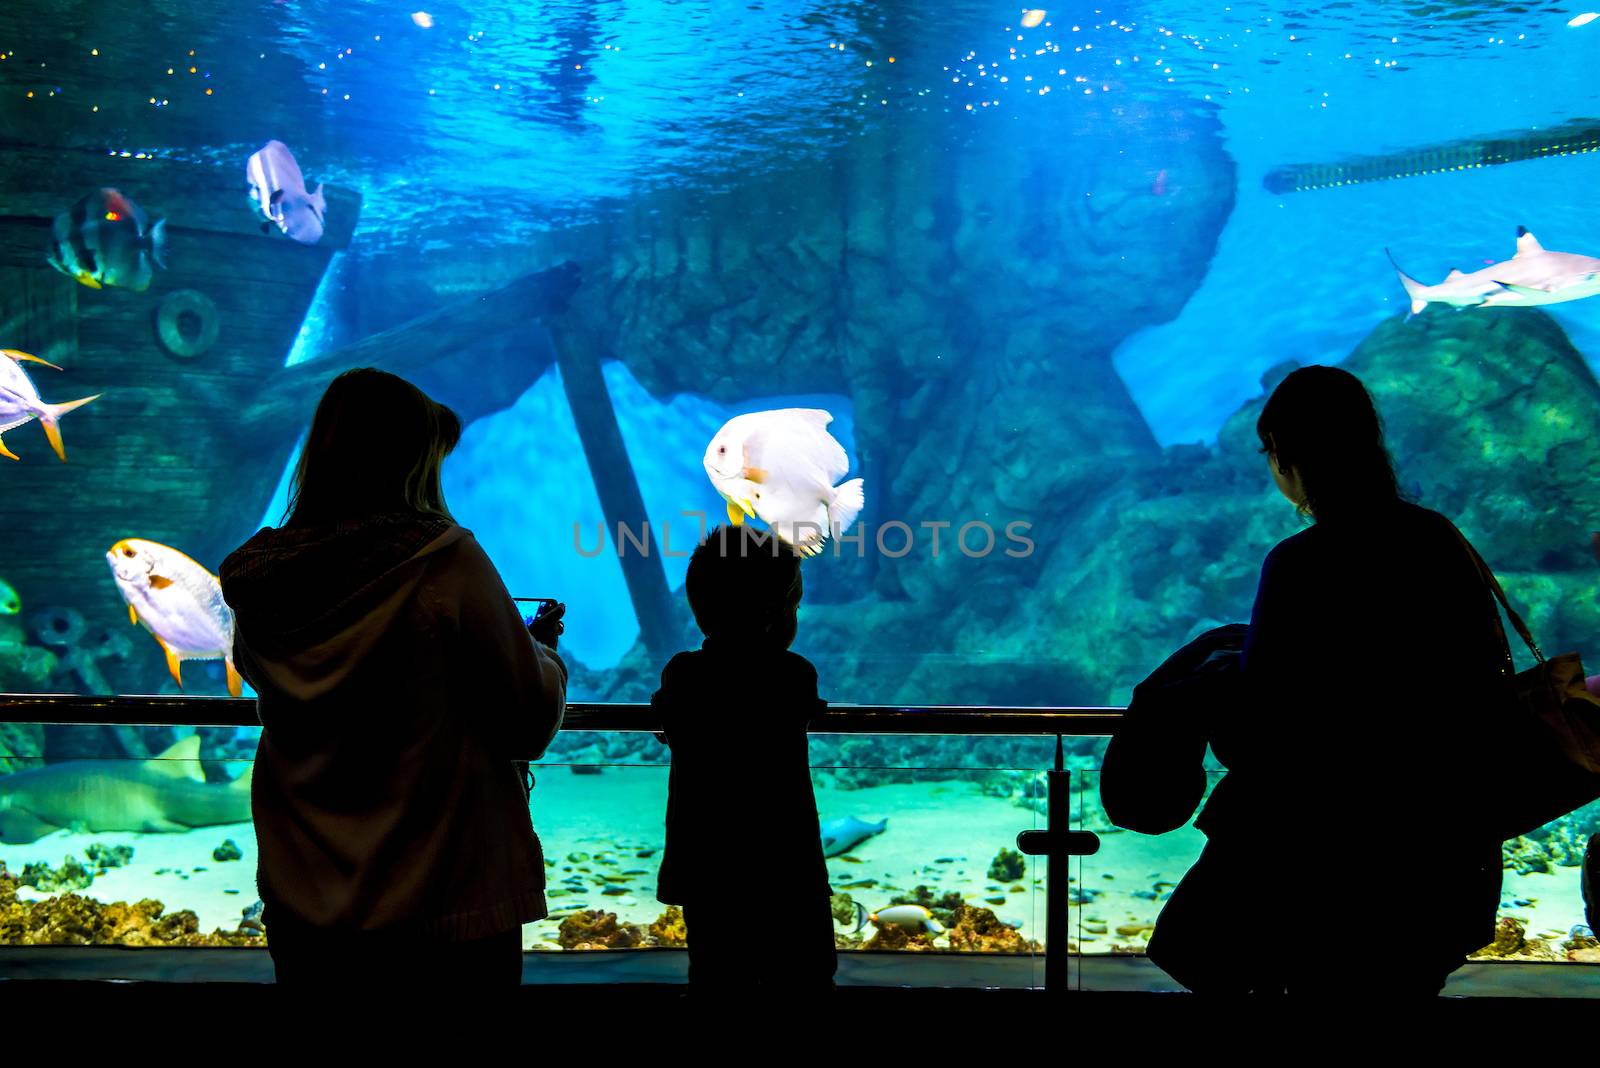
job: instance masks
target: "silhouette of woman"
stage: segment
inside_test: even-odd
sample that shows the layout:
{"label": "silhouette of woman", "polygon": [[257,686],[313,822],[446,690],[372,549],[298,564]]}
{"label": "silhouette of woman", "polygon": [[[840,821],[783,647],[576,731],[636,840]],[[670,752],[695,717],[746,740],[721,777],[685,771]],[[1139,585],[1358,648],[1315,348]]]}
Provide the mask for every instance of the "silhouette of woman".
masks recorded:
{"label": "silhouette of woman", "polygon": [[[1150,942],[1150,957],[1194,992],[1309,992],[1327,997],[1436,994],[1467,954],[1492,941],[1500,891],[1500,845],[1482,819],[1490,804],[1493,718],[1509,698],[1491,595],[1449,519],[1402,499],[1377,412],[1360,380],[1341,369],[1309,365],[1290,374],[1270,396],[1256,428],[1279,492],[1315,523],[1274,547],[1265,560],[1241,661],[1242,699],[1219,716],[1209,743],[1226,770],[1195,824],[1209,839],[1202,855],[1169,899]],[[1271,914],[1270,936],[1248,935],[1232,916]]]}
{"label": "silhouette of woman", "polygon": [[222,563],[222,589],[236,616],[235,663],[257,692],[262,730],[251,797],[259,850],[258,883],[278,983],[300,985],[517,984],[521,975],[521,924],[545,917],[544,865],[517,762],[541,756],[563,716],[566,669],[553,650],[560,618],[547,614],[534,641],[484,550],[445,510],[439,468],[461,434],[457,416],[399,377],[363,368],[336,377],[319,403],[295,476],[284,526],[262,530]]}

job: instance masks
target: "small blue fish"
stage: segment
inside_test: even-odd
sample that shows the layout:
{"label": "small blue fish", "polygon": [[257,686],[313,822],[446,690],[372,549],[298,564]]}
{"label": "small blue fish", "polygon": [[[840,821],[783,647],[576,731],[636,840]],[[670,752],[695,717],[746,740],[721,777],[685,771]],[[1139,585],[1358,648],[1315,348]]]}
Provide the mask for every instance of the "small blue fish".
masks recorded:
{"label": "small blue fish", "polygon": [[828,821],[822,824],[821,833],[824,857],[832,857],[847,853],[855,846],[878,834],[884,833],[887,823],[886,818],[873,825],[853,817],[845,817]]}

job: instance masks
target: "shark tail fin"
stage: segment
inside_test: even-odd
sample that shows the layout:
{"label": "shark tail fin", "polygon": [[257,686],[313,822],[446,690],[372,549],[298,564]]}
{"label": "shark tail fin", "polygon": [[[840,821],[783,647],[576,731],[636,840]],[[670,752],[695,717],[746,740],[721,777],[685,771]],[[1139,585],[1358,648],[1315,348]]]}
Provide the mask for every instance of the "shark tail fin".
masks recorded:
{"label": "shark tail fin", "polygon": [[250,761],[245,767],[241,774],[230,782],[226,788],[235,792],[249,793],[253,779],[254,761]]}
{"label": "shark tail fin", "polygon": [[1428,302],[1425,292],[1426,286],[1404,273],[1386,247],[1385,252],[1396,272],[1410,300],[1411,315],[1420,314]]}

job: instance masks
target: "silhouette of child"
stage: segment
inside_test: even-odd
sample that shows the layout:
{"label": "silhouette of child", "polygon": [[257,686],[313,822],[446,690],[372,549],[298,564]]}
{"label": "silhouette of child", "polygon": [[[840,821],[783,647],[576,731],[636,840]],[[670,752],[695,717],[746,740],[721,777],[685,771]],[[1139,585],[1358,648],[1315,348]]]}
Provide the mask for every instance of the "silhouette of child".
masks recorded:
{"label": "silhouette of child", "polygon": [[818,696],[815,667],[788,647],[795,640],[802,589],[799,557],[782,542],[744,527],[718,527],[692,554],[685,591],[704,640],[701,649],[677,654],[666,666],[651,705],[663,720],[671,757],[665,844],[658,881],[658,900],[682,906],[688,935],[691,984],[698,988],[769,986],[829,989],[837,965],[828,879],[809,767],[807,725],[826,705]]}

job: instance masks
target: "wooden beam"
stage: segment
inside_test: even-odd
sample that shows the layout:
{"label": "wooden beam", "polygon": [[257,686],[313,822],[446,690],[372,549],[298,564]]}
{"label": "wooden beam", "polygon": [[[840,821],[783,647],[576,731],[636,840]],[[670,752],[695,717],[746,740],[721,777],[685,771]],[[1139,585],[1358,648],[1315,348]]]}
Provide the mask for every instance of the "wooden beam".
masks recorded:
{"label": "wooden beam", "polygon": [[529,322],[560,316],[580,281],[578,265],[570,262],[521,277],[500,288],[449,303],[398,326],[284,370],[240,417],[248,435],[270,436],[272,427],[293,438],[302,432],[328,383],[339,374],[354,367],[373,367],[404,376],[443,360],[460,359],[462,350],[483,339],[517,329],[529,329]]}
{"label": "wooden beam", "polygon": [[[549,325],[564,388],[604,514],[607,535],[613,538],[645,647],[654,659],[662,663],[682,646],[659,548],[649,525],[647,512],[600,365],[600,356],[589,337],[556,321]],[[645,543],[645,552],[625,542],[618,530],[624,525]]]}

